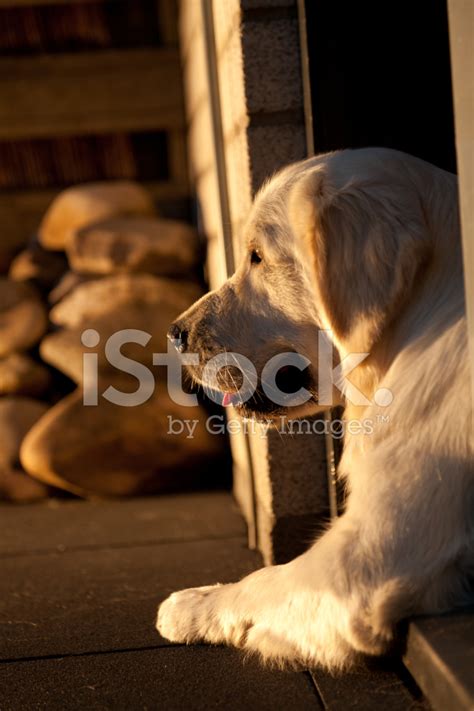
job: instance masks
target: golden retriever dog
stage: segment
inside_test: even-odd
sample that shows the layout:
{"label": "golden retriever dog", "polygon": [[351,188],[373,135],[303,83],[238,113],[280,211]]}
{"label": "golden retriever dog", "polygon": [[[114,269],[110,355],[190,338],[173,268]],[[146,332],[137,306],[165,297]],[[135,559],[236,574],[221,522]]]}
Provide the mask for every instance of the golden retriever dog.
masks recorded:
{"label": "golden retriever dog", "polygon": [[[199,362],[189,367],[195,380],[206,383],[210,378],[206,364],[219,353],[240,353],[254,365],[259,381],[252,396],[241,402],[235,397],[237,369],[227,364],[212,381],[243,416],[267,419],[280,417],[297,418],[323,410],[318,379],[319,333],[328,334],[335,352],[333,363],[341,374],[338,386],[347,405],[345,418],[369,418],[374,428],[369,436],[346,432],[339,474],[347,483],[346,509],[306,553],[287,564],[266,567],[233,584],[201,587],[175,592],[159,607],[157,629],[168,640],[189,643],[203,641],[235,645],[275,663],[319,664],[331,670],[345,669],[361,654],[378,655],[389,651],[397,632],[397,623],[410,615],[443,612],[473,600],[474,544],[474,505],[473,438],[461,244],[459,231],[456,177],[414,157],[393,150],[373,148],[342,151],[318,156],[285,168],[264,186],[257,197],[245,230],[246,254],[236,273],[218,290],[203,297],[175,322],[169,336],[180,339],[180,350],[199,354]],[[273,402],[262,389],[261,374],[268,360],[283,352],[300,354],[309,365],[300,374],[307,398],[293,406]]]}

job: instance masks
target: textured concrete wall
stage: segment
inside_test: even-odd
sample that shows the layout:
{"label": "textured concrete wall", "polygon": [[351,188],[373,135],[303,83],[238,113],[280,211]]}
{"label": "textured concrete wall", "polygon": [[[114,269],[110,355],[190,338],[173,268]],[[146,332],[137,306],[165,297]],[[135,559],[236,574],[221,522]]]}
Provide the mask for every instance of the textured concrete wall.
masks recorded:
{"label": "textured concrete wall", "polygon": [[[225,191],[228,199],[231,237],[236,262],[242,252],[241,229],[248,214],[253,196],[264,180],[284,165],[307,156],[306,148],[297,10],[295,0],[214,0],[212,7],[217,68],[225,162]],[[250,537],[262,551],[267,562],[284,561],[301,552],[328,513],[324,438],[316,435],[286,435],[270,431],[266,436],[261,433],[231,438],[234,461],[234,492],[250,525]],[[187,114],[189,126],[189,158],[205,231],[209,241],[209,274],[212,287],[217,287],[225,278],[222,195],[217,173],[206,52],[202,3],[197,0],[182,0],[180,27]]]}

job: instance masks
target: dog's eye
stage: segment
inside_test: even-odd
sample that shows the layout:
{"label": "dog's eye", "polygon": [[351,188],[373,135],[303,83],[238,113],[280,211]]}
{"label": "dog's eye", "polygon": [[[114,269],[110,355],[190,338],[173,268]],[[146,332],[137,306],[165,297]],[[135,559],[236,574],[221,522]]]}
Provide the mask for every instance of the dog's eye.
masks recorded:
{"label": "dog's eye", "polygon": [[252,264],[257,264],[261,263],[262,259],[262,255],[261,254],[258,250],[255,249],[251,251],[250,260]]}

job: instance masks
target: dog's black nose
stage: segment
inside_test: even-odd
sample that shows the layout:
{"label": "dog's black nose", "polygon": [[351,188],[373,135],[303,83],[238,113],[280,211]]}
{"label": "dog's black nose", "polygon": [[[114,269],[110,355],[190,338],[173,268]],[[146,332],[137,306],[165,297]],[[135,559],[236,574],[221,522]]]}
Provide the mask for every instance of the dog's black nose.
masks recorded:
{"label": "dog's black nose", "polygon": [[185,352],[187,347],[187,331],[183,330],[176,324],[172,324],[169,329],[167,335],[168,339],[175,342],[175,346],[177,350],[181,353]]}

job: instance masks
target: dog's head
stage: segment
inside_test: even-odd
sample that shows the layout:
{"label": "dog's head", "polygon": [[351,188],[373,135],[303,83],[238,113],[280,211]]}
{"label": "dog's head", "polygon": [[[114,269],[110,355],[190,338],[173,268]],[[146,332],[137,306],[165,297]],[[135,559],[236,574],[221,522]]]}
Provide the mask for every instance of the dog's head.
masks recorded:
{"label": "dog's head", "polygon": [[284,414],[297,418],[322,409],[318,399],[318,345],[320,331],[329,332],[336,347],[333,366],[349,352],[370,352],[383,338],[393,320],[410,298],[419,268],[429,256],[430,241],[417,179],[420,171],[431,169],[426,164],[399,153],[383,149],[365,149],[324,155],[287,168],[270,181],[258,195],[244,233],[245,245],[244,256],[235,274],[218,290],[207,294],[182,315],[171,327],[169,334],[181,351],[199,355],[198,361],[188,366],[195,380],[224,393],[224,403],[232,402],[242,414],[272,418]]}

